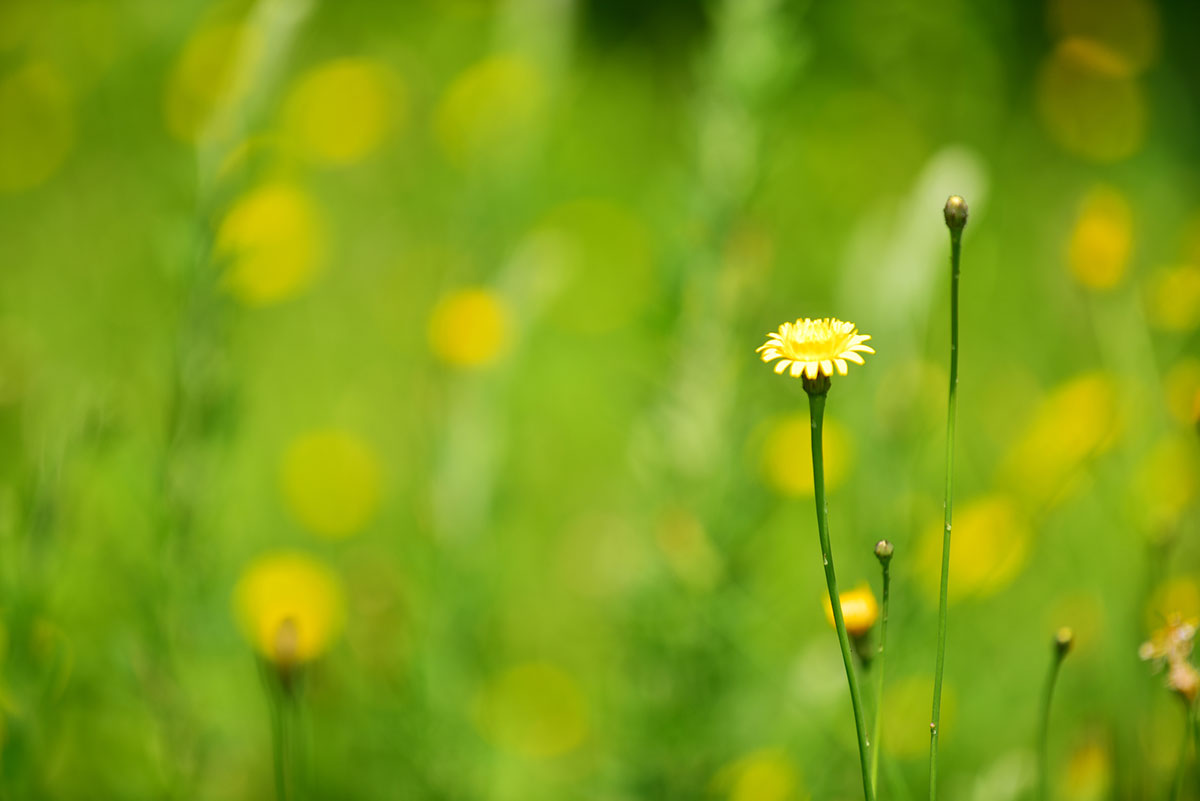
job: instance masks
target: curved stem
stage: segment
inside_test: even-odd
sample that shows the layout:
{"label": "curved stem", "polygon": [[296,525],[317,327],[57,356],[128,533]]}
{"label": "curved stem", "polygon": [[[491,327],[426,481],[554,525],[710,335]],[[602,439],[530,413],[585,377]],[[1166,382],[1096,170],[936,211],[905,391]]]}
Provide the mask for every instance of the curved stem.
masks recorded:
{"label": "curved stem", "polygon": [[951,258],[952,266],[951,289],[951,338],[946,451],[945,513],[940,587],[937,649],[931,721],[930,726],[930,801],[936,801],[937,787],[937,762],[942,686],[947,628],[948,587],[949,577],[952,509],[953,503],[953,468],[958,376],[958,300],[961,236],[962,230],[951,228]]}
{"label": "curved stem", "polygon": [[1057,678],[1065,652],[1056,648],[1054,657],[1049,670],[1041,702],[1036,748],[1038,785],[1038,801],[1046,801],[1048,797],[1048,739],[1050,712],[1052,700]]}
{"label": "curved stem", "polygon": [[809,392],[812,440],[812,454],[817,521],[825,575],[834,620],[850,691],[858,741],[862,777],[866,801],[874,801],[874,789],[868,762],[868,745],[861,693],[854,667],[849,637],[844,622],[831,550],[825,501],[822,441],[823,414],[826,396],[824,392]]}
{"label": "curved stem", "polygon": [[870,777],[872,786],[877,792],[878,785],[877,780],[881,746],[881,724],[883,716],[884,681],[890,586],[890,565],[888,561],[881,561],[882,569],[882,593],[879,644],[877,657],[876,696],[876,705],[871,748]]}

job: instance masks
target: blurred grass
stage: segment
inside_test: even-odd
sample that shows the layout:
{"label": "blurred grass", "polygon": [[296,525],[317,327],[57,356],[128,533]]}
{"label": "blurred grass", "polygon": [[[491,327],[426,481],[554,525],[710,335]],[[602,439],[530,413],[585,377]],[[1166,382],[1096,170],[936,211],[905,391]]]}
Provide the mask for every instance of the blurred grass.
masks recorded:
{"label": "blurred grass", "polygon": [[843,584],[879,583],[871,545],[884,535],[896,543],[884,753],[913,798],[923,794],[937,583],[927,543],[939,530],[946,337],[944,197],[958,191],[972,203],[964,256],[957,541],[941,768],[948,796],[1005,801],[1031,792],[1034,708],[1054,629],[1075,626],[1079,646],[1064,667],[1051,729],[1052,786],[1062,799],[1147,798],[1162,792],[1174,768],[1178,710],[1135,651],[1164,613],[1200,613],[1196,502],[1200,473],[1193,408],[1200,386],[1200,201],[1195,192],[1199,60],[1187,37],[1199,20],[1192,4],[1128,0],[986,3],[619,2],[184,2],[0,1],[0,667],[0,798],[264,798],[272,791],[269,720],[252,648],[237,628],[233,587],[259,556],[281,549],[305,553],[336,574],[347,604],[344,629],[306,673],[302,718],[312,798],[732,798],[742,801],[855,796],[854,739],[834,638],[825,626],[803,437],[800,387],[765,371],[751,351],[782,319],[836,314],[872,334],[879,355],[834,387],[831,414],[845,454],[829,513]]}

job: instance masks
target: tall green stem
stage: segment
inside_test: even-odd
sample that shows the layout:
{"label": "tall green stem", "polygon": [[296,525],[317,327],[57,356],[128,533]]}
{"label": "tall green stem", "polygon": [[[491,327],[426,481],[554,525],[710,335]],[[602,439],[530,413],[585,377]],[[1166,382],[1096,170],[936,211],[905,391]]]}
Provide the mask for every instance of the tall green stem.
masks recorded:
{"label": "tall green stem", "polygon": [[269,695],[272,732],[274,771],[276,794],[276,801],[289,801],[294,798],[294,750],[293,745],[294,733],[291,719],[294,700],[290,688],[284,686],[279,676],[274,675],[272,667],[267,667],[267,691]]}
{"label": "tall green stem", "polygon": [[966,220],[966,205],[961,198],[953,197],[947,203],[945,215],[951,238],[951,337],[946,452],[945,509],[940,588],[937,647],[930,733],[930,801],[936,801],[937,789],[937,758],[947,625],[948,594],[953,496],[953,469],[958,373],[959,284],[961,237]]}
{"label": "tall green stem", "polygon": [[1048,801],[1048,738],[1050,713],[1055,686],[1061,665],[1070,648],[1072,635],[1069,629],[1062,629],[1056,636],[1054,644],[1054,655],[1047,676],[1041,702],[1036,744],[1038,791],[1038,801]]}
{"label": "tall green stem", "polygon": [[1184,736],[1180,746],[1179,758],[1170,798],[1171,801],[1178,801],[1181,797],[1190,747],[1192,743],[1192,733],[1196,718],[1196,707],[1194,702],[1188,702],[1185,716],[1185,723]]}
{"label": "tall green stem", "polygon": [[865,801],[875,801],[874,789],[869,766],[867,733],[861,693],[854,667],[849,637],[844,623],[829,537],[824,488],[822,437],[823,416],[826,397],[825,391],[810,391],[809,395],[811,424],[813,471],[817,521],[825,575],[834,620],[850,691],[857,734]]}
{"label": "tall green stem", "polygon": [[[878,653],[876,659],[877,666],[876,687],[876,705],[871,748],[870,780],[873,788],[878,789],[877,778],[881,747],[881,728],[884,705],[884,678],[886,654],[886,644],[889,608],[890,580],[890,552],[887,558],[880,557],[882,572],[882,593],[880,627]],[[880,554],[880,549],[877,545],[876,554]]]}

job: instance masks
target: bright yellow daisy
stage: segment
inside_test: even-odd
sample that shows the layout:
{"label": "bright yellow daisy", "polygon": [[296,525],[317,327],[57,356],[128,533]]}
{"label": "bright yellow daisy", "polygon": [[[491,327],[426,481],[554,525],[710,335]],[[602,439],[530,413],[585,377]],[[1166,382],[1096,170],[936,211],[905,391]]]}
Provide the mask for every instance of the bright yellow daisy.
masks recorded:
{"label": "bright yellow daisy", "polygon": [[775,373],[781,374],[789,370],[792,377],[806,376],[810,381],[820,375],[833,376],[835,368],[840,375],[847,375],[847,361],[864,364],[861,353],[875,353],[872,348],[864,344],[871,336],[858,334],[855,324],[832,318],[813,319],[806,318],[782,324],[778,331],[768,334],[768,341],[758,348],[764,362],[779,360],[774,366]]}

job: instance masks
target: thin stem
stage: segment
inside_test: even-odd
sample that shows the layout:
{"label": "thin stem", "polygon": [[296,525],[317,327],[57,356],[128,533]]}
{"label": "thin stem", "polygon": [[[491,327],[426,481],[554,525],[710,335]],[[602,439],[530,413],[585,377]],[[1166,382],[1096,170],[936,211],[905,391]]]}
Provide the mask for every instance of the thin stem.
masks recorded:
{"label": "thin stem", "polygon": [[886,560],[881,560],[882,574],[882,593],[880,627],[878,653],[876,659],[877,666],[876,685],[876,706],[871,749],[870,779],[873,788],[878,789],[877,778],[881,747],[881,726],[883,715],[884,681],[890,586],[890,563]]}
{"label": "thin stem", "polygon": [[288,801],[292,798],[293,776],[292,743],[293,733],[290,718],[292,699],[289,690],[281,685],[278,676],[273,675],[273,669],[268,666],[265,670],[271,717],[275,785],[277,801]]}
{"label": "thin stem", "polygon": [[867,734],[860,689],[854,667],[849,637],[844,623],[829,537],[825,498],[822,441],[823,414],[826,396],[824,392],[809,392],[812,440],[812,453],[816,510],[819,535],[826,581],[835,624],[849,686],[857,734],[865,801],[875,801],[874,788],[870,776]]}
{"label": "thin stem", "polygon": [[948,594],[953,496],[953,469],[958,373],[959,274],[961,237],[962,229],[951,227],[951,338],[946,451],[945,509],[939,607],[937,649],[930,733],[930,801],[936,801],[937,789],[937,758],[947,625]]}
{"label": "thin stem", "polygon": [[1036,746],[1038,783],[1038,801],[1046,801],[1048,797],[1048,736],[1051,704],[1058,674],[1066,651],[1056,647],[1053,658],[1048,672],[1041,702]]}
{"label": "thin stem", "polygon": [[1196,719],[1195,703],[1187,702],[1187,710],[1185,716],[1184,736],[1180,746],[1180,752],[1171,794],[1170,801],[1177,801],[1181,796],[1189,753],[1193,735],[1193,729]]}

